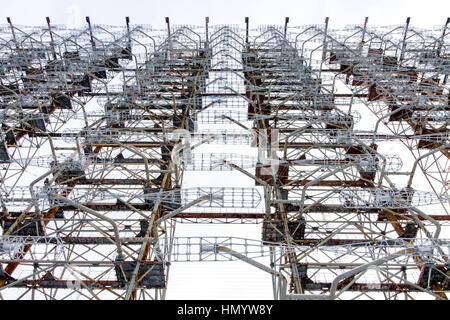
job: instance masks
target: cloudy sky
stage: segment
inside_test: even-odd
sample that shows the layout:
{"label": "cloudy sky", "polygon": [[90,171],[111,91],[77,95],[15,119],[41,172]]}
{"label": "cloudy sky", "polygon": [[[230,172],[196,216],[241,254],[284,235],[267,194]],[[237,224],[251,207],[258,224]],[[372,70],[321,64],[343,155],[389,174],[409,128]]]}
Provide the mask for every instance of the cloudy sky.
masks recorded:
{"label": "cloudy sky", "polygon": [[317,24],[323,22],[324,18],[329,15],[331,26],[361,23],[366,15],[370,17],[369,22],[374,25],[383,25],[402,24],[407,16],[411,16],[413,25],[427,27],[443,24],[450,11],[450,1],[440,0],[417,1],[413,0],[325,0],[321,1],[313,0],[304,1],[298,0],[209,0],[109,0],[54,0],[24,1],[17,0],[13,1],[2,1],[2,8],[1,13],[4,23],[6,16],[10,16],[16,24],[45,24],[45,16],[51,16],[53,23],[74,25],[85,22],[83,17],[89,15],[93,23],[115,25],[123,23],[125,15],[129,15],[133,23],[148,24],[157,27],[164,25],[164,17],[169,16],[173,24],[186,24],[203,25],[205,15],[209,16],[212,24],[228,24],[243,23],[244,16],[250,16],[252,24],[282,24],[285,16],[289,16],[291,25]]}

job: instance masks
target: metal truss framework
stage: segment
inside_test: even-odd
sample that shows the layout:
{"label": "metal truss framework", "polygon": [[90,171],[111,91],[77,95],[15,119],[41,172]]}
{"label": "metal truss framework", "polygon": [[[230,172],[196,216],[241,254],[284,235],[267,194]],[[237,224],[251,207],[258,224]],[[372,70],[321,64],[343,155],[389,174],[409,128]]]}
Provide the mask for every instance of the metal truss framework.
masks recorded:
{"label": "metal truss framework", "polygon": [[[207,17],[204,26],[172,25],[166,17],[167,30],[132,24],[127,16],[125,26],[94,25],[87,16],[86,26],[76,30],[53,24],[37,27],[15,25],[8,17],[8,24],[0,26],[0,174],[1,227],[0,246],[0,297],[4,299],[165,299],[170,265],[179,261],[214,261],[243,260],[272,275],[274,299],[446,299],[450,289],[449,190],[449,135],[450,101],[448,81],[450,70],[449,20],[435,31],[411,27],[409,17],[403,26],[370,27],[367,17],[363,24],[334,30],[327,25],[291,26],[287,17],[284,26],[264,25],[251,29],[247,17],[244,25],[210,25]],[[249,223],[261,228],[262,239],[233,238],[223,234],[215,237],[175,237],[175,223]],[[212,186],[193,188],[182,187],[186,171],[235,171],[254,181],[254,188]],[[257,153],[196,152],[201,144],[219,146],[225,144],[253,147]],[[270,266],[257,261],[262,257],[270,257]]]}

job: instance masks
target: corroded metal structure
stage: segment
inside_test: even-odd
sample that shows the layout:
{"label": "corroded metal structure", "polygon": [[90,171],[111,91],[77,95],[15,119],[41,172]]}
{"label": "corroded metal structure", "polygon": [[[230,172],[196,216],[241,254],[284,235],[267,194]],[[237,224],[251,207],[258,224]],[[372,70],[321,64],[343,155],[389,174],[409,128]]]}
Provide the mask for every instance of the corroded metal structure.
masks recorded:
{"label": "corroded metal structure", "polygon": [[[334,30],[327,24],[291,27],[287,17],[284,26],[264,25],[251,29],[248,17],[243,25],[210,25],[207,17],[204,26],[173,25],[166,17],[167,28],[160,30],[147,25],[139,25],[107,26],[91,24],[88,17],[84,28],[72,29],[50,23],[42,27],[17,26],[10,19],[0,28],[0,165],[1,179],[0,294],[3,299],[71,299],[75,296],[87,299],[165,299],[170,265],[179,261],[208,261],[243,260],[271,275],[275,299],[446,299],[450,289],[449,190],[449,129],[450,103],[448,76],[450,72],[449,21],[433,31],[412,27],[409,17],[403,26],[370,27],[367,17],[363,24]],[[221,233],[214,237],[175,237],[175,223],[249,223],[249,228],[261,228],[261,239],[233,238]],[[243,180],[231,187],[220,185],[220,180],[207,187],[186,185],[185,176],[194,176],[197,171],[240,173]],[[248,152],[223,152],[221,145],[247,146]],[[244,179],[253,181],[254,187],[242,187]],[[270,259],[269,265],[257,260],[262,257]],[[206,146],[210,152],[197,151]]]}

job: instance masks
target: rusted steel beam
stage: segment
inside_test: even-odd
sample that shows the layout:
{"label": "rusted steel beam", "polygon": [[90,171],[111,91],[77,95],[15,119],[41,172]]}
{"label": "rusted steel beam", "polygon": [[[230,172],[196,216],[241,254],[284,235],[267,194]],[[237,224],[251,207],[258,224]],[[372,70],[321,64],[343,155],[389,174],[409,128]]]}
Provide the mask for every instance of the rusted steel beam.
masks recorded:
{"label": "rusted steel beam", "polygon": [[335,149],[339,148],[348,149],[348,145],[347,144],[333,143],[323,143],[303,142],[291,142],[287,143],[281,142],[279,144],[280,148],[285,148],[283,147],[290,148],[312,148],[317,149],[328,148]]}
{"label": "rusted steel beam", "polygon": [[[78,178],[78,185],[108,185],[112,184],[121,185],[135,185],[144,184],[147,182],[143,179],[110,179],[106,178],[102,179],[94,179]],[[323,180],[314,185],[321,186],[340,186],[363,187],[373,187],[373,184],[367,182],[362,180]],[[287,179],[285,183],[294,186],[305,185],[312,180],[293,180]]]}
{"label": "rusted steel beam", "polygon": [[[100,244],[105,245],[114,245],[110,239],[103,237],[62,237],[61,240],[66,244],[94,245]],[[330,240],[320,245],[331,246],[361,243],[361,244],[374,243],[366,239],[328,239]],[[316,245],[324,239],[302,239],[300,240],[295,240],[294,243],[295,245],[308,246],[312,246]],[[143,238],[125,238],[121,239],[121,243],[132,244],[139,244],[147,240]]]}
{"label": "rusted steel beam", "polygon": [[[166,143],[162,142],[155,142],[135,141],[122,141],[119,143],[136,147],[147,148],[159,148],[163,145],[167,145]],[[102,148],[103,147],[119,147],[119,144],[111,143],[99,143],[93,142],[89,145]]]}
{"label": "rusted steel beam", "polygon": [[99,179],[95,179],[79,178],[78,181],[78,185],[140,185],[148,183],[143,179],[111,179],[107,178]]}
{"label": "rusted steel beam", "polygon": [[[450,221],[450,215],[429,215],[432,219],[442,221]],[[397,220],[404,220],[413,221],[413,217],[410,215],[407,214],[397,215]],[[378,221],[384,221],[389,219],[385,213],[380,213],[378,216]],[[426,220],[425,218],[421,216],[417,216],[418,219],[424,221],[422,220]]]}
{"label": "rusted steel beam", "polygon": [[[360,187],[373,187],[373,183],[368,183],[367,181],[359,180],[321,180],[314,184],[316,186],[328,186],[332,187],[339,186]],[[285,183],[291,186],[303,186],[313,181],[314,180],[308,180],[304,179],[300,180],[295,180],[287,179]]]}
{"label": "rusted steel beam", "polygon": [[[367,208],[363,209],[359,208],[345,207],[341,205],[327,204],[319,204],[304,211],[306,213],[349,213],[372,214],[377,214],[378,219],[382,221],[387,219],[385,215],[381,213],[381,209],[375,208]],[[248,218],[261,219],[265,217],[266,213],[256,212],[182,212],[175,216],[175,218]],[[84,203],[83,205],[96,211],[129,211],[129,208],[125,205],[120,203]],[[140,203],[130,203],[137,209],[143,211],[148,210],[148,204]],[[435,215],[431,215],[431,217],[437,220],[450,220],[450,216],[443,215],[439,216]],[[9,211],[10,217],[18,217],[23,212],[19,211]],[[66,206],[60,209],[68,212],[77,210],[74,206]],[[404,214],[404,215],[399,216],[399,220],[410,220],[408,215]],[[421,216],[419,219],[424,220]]]}
{"label": "rusted steel beam", "polygon": [[[415,286],[408,284],[404,284],[398,283],[400,284],[388,283],[355,283],[345,290],[347,291],[366,292],[423,292]],[[310,291],[325,290],[329,290],[331,287],[331,283],[321,282],[315,283],[309,283],[305,284],[305,289]]]}
{"label": "rusted steel beam", "polygon": [[[35,287],[44,288],[67,289],[74,290],[74,280],[22,280],[18,283],[11,286],[17,288],[31,288]],[[87,287],[91,289],[115,288],[117,289],[124,288],[123,284],[119,281],[109,280],[100,280],[96,281],[88,280],[84,280],[80,284],[80,289]],[[154,286],[152,287],[146,287],[149,288],[165,288],[165,286]]]}

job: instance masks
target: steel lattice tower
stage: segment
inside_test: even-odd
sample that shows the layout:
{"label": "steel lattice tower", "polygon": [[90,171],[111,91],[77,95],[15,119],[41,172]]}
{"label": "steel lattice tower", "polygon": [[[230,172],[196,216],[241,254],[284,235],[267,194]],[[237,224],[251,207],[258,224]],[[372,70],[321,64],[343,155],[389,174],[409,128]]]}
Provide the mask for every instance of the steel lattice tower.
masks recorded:
{"label": "steel lattice tower", "polygon": [[[443,27],[428,31],[411,26],[409,17],[403,26],[370,27],[367,17],[363,24],[334,30],[327,24],[291,27],[287,17],[284,26],[264,25],[251,29],[248,17],[243,25],[210,25],[207,17],[203,26],[172,25],[166,17],[167,28],[160,30],[147,25],[134,25],[112,26],[94,25],[87,17],[85,27],[74,29],[52,24],[36,27],[14,25],[10,19],[0,29],[0,167],[1,177],[0,296],[4,299],[72,299],[75,294],[84,299],[165,299],[170,265],[179,261],[213,261],[242,260],[266,272],[273,281],[274,299],[446,299],[450,288],[449,241],[449,133],[450,101],[448,79],[450,68],[449,19]],[[222,234],[212,237],[198,235],[175,237],[175,224],[180,223],[238,223],[261,229],[261,239],[236,238]],[[236,172],[255,186],[245,188],[239,179],[233,187],[222,186],[221,179],[207,187],[186,187],[187,171],[194,177],[196,172]],[[236,152],[228,152],[224,145],[236,146]],[[261,263],[260,258],[270,259],[270,263]]]}

